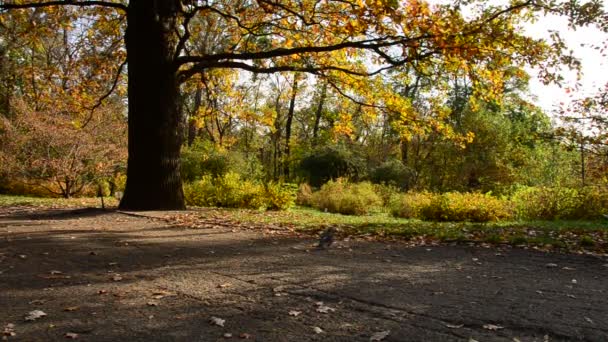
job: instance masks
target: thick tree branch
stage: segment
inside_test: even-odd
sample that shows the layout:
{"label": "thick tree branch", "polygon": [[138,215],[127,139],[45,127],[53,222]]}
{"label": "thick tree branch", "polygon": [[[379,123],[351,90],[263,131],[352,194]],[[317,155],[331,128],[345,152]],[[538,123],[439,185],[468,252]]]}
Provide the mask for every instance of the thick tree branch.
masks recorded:
{"label": "thick tree branch", "polygon": [[374,50],[379,48],[400,45],[405,45],[419,40],[432,38],[426,35],[419,36],[410,38],[406,37],[386,37],[366,40],[354,41],[348,41],[332,45],[316,46],[303,46],[291,48],[280,48],[264,51],[236,53],[222,53],[199,56],[181,56],[175,60],[178,65],[193,63],[227,60],[255,60],[289,56],[307,53],[314,53],[331,52],[349,48],[355,48],[369,50]]}
{"label": "thick tree branch", "polygon": [[119,3],[104,1],[94,1],[96,0],[84,1],[69,0],[57,1],[34,2],[30,3],[11,3],[10,4],[11,0],[0,1],[0,10],[20,9],[33,8],[38,8],[56,6],[75,6],[79,7],[94,6],[105,7],[117,9],[125,13],[127,12],[127,6],[123,4]]}

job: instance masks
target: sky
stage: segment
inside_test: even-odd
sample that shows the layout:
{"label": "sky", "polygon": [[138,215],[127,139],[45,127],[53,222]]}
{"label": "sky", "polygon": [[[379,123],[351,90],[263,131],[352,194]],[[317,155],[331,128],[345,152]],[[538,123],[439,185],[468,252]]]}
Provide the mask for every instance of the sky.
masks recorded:
{"label": "sky", "polygon": [[[547,38],[550,30],[557,30],[570,48],[574,50],[574,55],[582,61],[583,76],[580,82],[581,86],[578,91],[567,93],[566,88],[573,88],[576,84],[576,76],[574,72],[565,71],[561,72],[565,79],[562,89],[556,85],[544,85],[535,77],[531,80],[530,87],[531,92],[534,97],[533,101],[547,112],[554,111],[559,108],[560,103],[568,104],[572,98],[580,98],[592,95],[608,81],[608,57],[601,55],[608,52],[601,52],[594,48],[608,38],[606,34],[593,27],[585,27],[574,30],[567,28],[567,18],[551,17],[546,17],[527,27],[525,33],[535,38]],[[536,71],[529,69],[530,74],[535,75]],[[608,0],[603,4],[608,8]]]}
{"label": "sky", "polygon": [[[569,47],[574,50],[574,54],[582,63],[583,74],[578,91],[567,93],[565,89],[576,87],[576,76],[574,72],[563,71],[562,75],[565,79],[561,88],[556,85],[545,85],[537,79],[535,70],[528,68],[528,72],[533,76],[530,83],[531,100],[543,109],[548,114],[555,112],[562,106],[566,106],[574,98],[581,98],[592,95],[608,81],[608,56],[602,56],[602,52],[596,50],[591,46],[601,44],[601,42],[608,39],[608,35],[592,27],[586,27],[575,30],[568,28],[568,20],[563,17],[552,16],[540,18],[536,23],[525,26],[525,34],[535,38],[548,38],[550,30],[558,31]],[[431,4],[450,3],[454,0],[427,0]],[[507,4],[509,0],[493,0],[489,2],[493,5]],[[608,10],[608,0],[602,0],[604,8]],[[466,17],[468,9],[462,8]]]}

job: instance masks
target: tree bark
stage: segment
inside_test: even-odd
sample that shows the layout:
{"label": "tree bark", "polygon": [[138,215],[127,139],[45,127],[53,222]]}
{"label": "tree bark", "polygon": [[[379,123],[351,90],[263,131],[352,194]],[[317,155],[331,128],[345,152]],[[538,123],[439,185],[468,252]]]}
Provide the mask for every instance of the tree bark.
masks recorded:
{"label": "tree bark", "polygon": [[126,40],[128,68],[129,115],[128,120],[128,153],[127,182],[124,196],[120,204],[120,210],[182,210],[185,206],[180,171],[180,150],[183,138],[183,122],[181,118],[179,86],[174,55],[178,40],[176,27],[179,7],[179,0],[131,0],[128,5]]}
{"label": "tree bark", "polygon": [[312,141],[313,146],[316,146],[318,142],[318,135],[320,123],[321,118],[325,100],[327,93],[327,82],[324,82],[322,88],[319,101],[316,112],[315,113],[315,119],[313,129],[313,143]]}
{"label": "tree bark", "polygon": [[292,91],[287,117],[285,133],[285,147],[284,170],[284,175],[286,179],[289,179],[290,170],[289,166],[290,158],[290,147],[291,133],[293,120],[295,109],[295,102],[297,94],[298,86],[297,75],[294,74],[294,78],[292,86]]}

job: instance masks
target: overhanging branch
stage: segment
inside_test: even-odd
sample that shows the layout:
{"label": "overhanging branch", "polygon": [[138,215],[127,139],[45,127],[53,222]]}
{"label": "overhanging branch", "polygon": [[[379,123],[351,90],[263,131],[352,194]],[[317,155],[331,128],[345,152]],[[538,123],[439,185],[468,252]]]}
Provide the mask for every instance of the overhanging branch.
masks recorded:
{"label": "overhanging branch", "polygon": [[126,5],[119,3],[104,1],[97,1],[93,0],[89,1],[79,1],[73,0],[53,1],[37,2],[25,3],[11,3],[10,4],[11,0],[0,1],[0,10],[20,9],[33,8],[37,8],[57,6],[73,6],[82,7],[93,6],[113,8],[121,11],[126,13],[128,9]]}

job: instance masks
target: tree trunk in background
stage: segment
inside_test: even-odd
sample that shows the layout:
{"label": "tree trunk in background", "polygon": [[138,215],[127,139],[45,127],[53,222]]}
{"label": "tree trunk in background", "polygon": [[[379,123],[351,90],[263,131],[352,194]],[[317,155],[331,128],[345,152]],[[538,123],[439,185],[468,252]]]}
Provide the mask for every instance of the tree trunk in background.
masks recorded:
{"label": "tree trunk in background", "polygon": [[179,90],[175,64],[173,62],[177,39],[176,19],[179,8],[179,0],[131,0],[128,5],[126,40],[128,67],[129,116],[128,121],[129,126],[127,182],[124,196],[120,204],[120,210],[180,210],[185,208],[180,171],[180,149],[183,138],[183,122],[181,118]]}
{"label": "tree trunk in background", "polygon": [[292,88],[292,95],[290,101],[286,123],[285,136],[285,145],[284,170],[284,175],[287,180],[289,177],[290,171],[289,167],[290,151],[290,144],[292,124],[294,115],[295,107],[295,101],[297,94],[298,84],[297,79],[297,75],[294,74],[294,78]]}
{"label": "tree trunk in background", "polygon": [[322,88],[318,106],[315,115],[315,119],[313,129],[313,145],[317,145],[318,141],[318,134],[322,113],[327,92],[327,84],[325,81]]}

